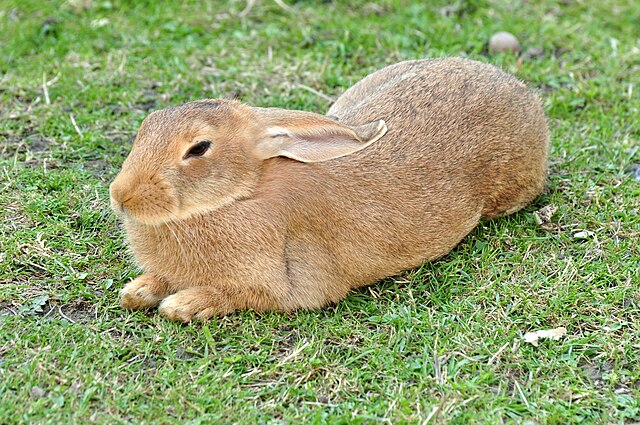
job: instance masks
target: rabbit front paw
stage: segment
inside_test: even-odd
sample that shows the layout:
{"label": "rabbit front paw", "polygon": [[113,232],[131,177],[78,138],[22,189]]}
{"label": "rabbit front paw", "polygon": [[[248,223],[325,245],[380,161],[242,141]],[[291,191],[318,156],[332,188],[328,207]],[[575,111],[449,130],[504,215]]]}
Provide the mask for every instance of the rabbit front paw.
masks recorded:
{"label": "rabbit front paw", "polygon": [[221,316],[229,313],[236,309],[231,306],[228,299],[221,292],[209,287],[194,287],[185,289],[167,297],[160,303],[159,312],[168,319],[185,323],[192,321],[205,321],[214,316]]}
{"label": "rabbit front paw", "polygon": [[120,303],[123,308],[130,310],[145,309],[157,306],[168,294],[167,284],[163,281],[155,276],[150,274],[143,274],[130,282],[121,289],[120,296]]}

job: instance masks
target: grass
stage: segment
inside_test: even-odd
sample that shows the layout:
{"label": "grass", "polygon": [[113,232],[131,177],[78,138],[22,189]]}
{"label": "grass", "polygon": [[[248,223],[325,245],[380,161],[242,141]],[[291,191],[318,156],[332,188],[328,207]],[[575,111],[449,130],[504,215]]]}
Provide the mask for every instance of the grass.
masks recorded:
{"label": "grass", "polygon": [[[640,47],[637,34],[640,11],[632,0],[504,2],[486,0],[414,2],[394,0],[337,2],[291,1],[292,11],[283,10],[272,0],[260,0],[245,18],[237,18],[245,2],[93,1],[0,0],[0,363],[0,423],[427,423],[628,424],[640,421],[640,179]],[[288,314],[241,312],[203,324],[184,326],[166,321],[153,312],[124,312],[116,302],[119,288],[138,273],[126,249],[121,227],[108,208],[108,186],[126,155],[138,126],[148,111],[203,97],[236,97],[250,104],[325,112],[329,102],[306,87],[333,97],[371,71],[399,60],[458,54],[494,63],[523,78],[543,94],[553,131],[549,188],[533,205],[510,217],[482,224],[447,257],[351,294],[346,300],[323,310]],[[486,54],[486,40],[500,29],[516,34],[526,52],[521,56]],[[522,340],[524,332],[563,326],[569,331],[561,340],[542,340],[538,348]],[[550,220],[538,225],[534,212],[550,204],[559,208]]]}

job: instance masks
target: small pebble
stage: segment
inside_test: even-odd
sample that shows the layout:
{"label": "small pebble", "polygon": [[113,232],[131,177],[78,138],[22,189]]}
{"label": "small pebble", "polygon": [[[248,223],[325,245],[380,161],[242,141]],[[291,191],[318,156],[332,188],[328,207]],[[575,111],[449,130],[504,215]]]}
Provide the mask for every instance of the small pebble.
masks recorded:
{"label": "small pebble", "polygon": [[505,52],[518,53],[522,50],[519,42],[517,38],[512,34],[507,32],[498,32],[492,36],[489,42],[489,49],[491,53],[503,53]]}
{"label": "small pebble", "polygon": [[42,398],[46,396],[46,391],[41,388],[37,386],[35,386],[30,389],[30,394],[33,399],[38,399]]}

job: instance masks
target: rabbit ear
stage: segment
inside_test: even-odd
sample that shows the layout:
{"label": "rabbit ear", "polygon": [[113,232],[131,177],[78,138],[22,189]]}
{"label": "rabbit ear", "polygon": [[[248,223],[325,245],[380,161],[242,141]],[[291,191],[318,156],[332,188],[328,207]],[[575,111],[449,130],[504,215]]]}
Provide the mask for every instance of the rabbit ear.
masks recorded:
{"label": "rabbit ear", "polygon": [[290,114],[291,121],[279,116],[278,122],[267,123],[266,137],[258,142],[255,151],[260,160],[280,156],[287,157],[302,162],[319,162],[337,158],[354,153],[372,144],[386,133],[387,128],[383,120],[375,121],[359,126],[348,126],[334,121],[327,117],[319,115],[312,118],[310,113],[303,116],[299,112]]}

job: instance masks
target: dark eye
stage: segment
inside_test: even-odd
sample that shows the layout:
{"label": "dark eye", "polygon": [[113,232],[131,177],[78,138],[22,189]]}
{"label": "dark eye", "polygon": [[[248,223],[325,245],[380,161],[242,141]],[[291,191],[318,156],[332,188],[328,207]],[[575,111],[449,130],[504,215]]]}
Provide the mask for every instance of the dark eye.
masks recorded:
{"label": "dark eye", "polygon": [[209,148],[212,142],[208,141],[202,141],[190,148],[185,156],[185,159],[191,157],[198,157],[203,155]]}

